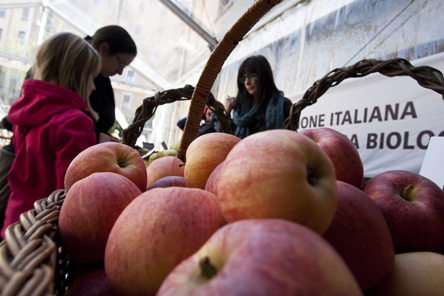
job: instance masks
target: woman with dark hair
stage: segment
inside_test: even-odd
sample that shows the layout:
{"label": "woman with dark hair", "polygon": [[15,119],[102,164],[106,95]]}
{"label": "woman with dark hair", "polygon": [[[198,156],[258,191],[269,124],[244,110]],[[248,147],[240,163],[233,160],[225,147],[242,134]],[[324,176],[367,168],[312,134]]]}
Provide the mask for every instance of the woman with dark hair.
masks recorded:
{"label": "woman with dark hair", "polygon": [[238,90],[237,97],[227,97],[226,109],[229,114],[233,110],[233,127],[234,135],[242,139],[252,134],[266,130],[283,128],[283,124],[285,120],[289,115],[292,103],[288,98],[285,98],[283,92],[278,90],[275,84],[271,67],[265,56],[257,55],[248,58],[240,65],[237,78]]}
{"label": "woman with dark hair", "polygon": [[[88,36],[84,38],[99,54],[100,65],[100,73],[94,79],[95,90],[91,94],[88,99],[89,113],[94,121],[94,129],[96,142],[113,141],[119,141],[109,134],[109,130],[115,124],[115,103],[114,94],[109,77],[117,74],[121,75],[124,68],[130,64],[137,54],[137,48],[135,43],[127,31],[120,26],[113,25],[99,28],[92,37]],[[0,178],[0,227],[1,225],[3,211],[11,191],[9,185],[7,178]],[[15,151],[14,140],[9,145],[2,147],[2,157],[14,158]],[[13,131],[13,126],[6,116],[1,120],[0,127]],[[36,77],[36,70],[34,65],[26,74],[25,81]],[[88,68],[91,65],[81,64],[77,65],[78,61],[72,61],[76,67]],[[52,51],[57,52],[58,48],[54,48]],[[5,170],[9,170],[6,166]]]}
{"label": "woman with dark hair", "polygon": [[[92,108],[98,114],[98,118],[95,122],[95,130],[98,142],[107,141],[116,141],[108,132],[115,122],[115,102],[113,89],[109,77],[117,74],[121,75],[125,67],[129,65],[134,59],[137,54],[137,48],[135,43],[127,31],[122,27],[115,25],[111,25],[100,28],[96,31],[93,36],[86,36],[84,39],[90,43],[96,51],[98,51],[101,57],[101,69],[100,74],[95,78],[94,82],[96,89],[91,93],[90,100]],[[5,128],[12,131],[12,126],[5,116],[0,124],[0,128]],[[33,69],[31,68],[24,79],[30,79],[34,77]],[[9,150],[14,151],[13,147]]]}
{"label": "woman with dark hair", "polygon": [[94,81],[96,88],[91,95],[90,99],[92,107],[99,115],[99,119],[95,124],[95,130],[99,142],[106,141],[111,141],[115,139],[109,133],[109,129],[115,124],[115,103],[114,94],[109,77],[117,74],[121,75],[125,67],[129,65],[134,59],[137,54],[137,48],[135,43],[127,31],[121,27],[116,25],[110,25],[98,29],[92,37],[88,36],[85,39],[91,43],[94,48],[98,51],[101,56],[101,69],[100,74]]}

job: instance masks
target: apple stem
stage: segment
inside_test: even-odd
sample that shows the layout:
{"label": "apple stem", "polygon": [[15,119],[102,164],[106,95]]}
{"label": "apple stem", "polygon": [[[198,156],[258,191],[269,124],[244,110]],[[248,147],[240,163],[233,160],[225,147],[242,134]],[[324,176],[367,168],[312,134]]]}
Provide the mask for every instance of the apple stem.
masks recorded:
{"label": "apple stem", "polygon": [[180,165],[179,163],[179,167],[185,166],[185,163],[181,163]]}
{"label": "apple stem", "polygon": [[409,197],[410,196],[410,192],[414,187],[414,186],[410,184],[408,185],[404,188],[404,190],[403,195],[402,195],[404,199],[409,200],[407,201],[411,201]]}
{"label": "apple stem", "polygon": [[211,264],[211,263],[208,257],[205,257],[199,261],[199,265],[201,270],[201,276],[207,279],[211,279],[213,277],[217,274],[217,270],[215,266]]}
{"label": "apple stem", "polygon": [[315,174],[313,173],[311,169],[307,168],[307,179],[308,183],[312,185],[312,186],[316,186],[318,182],[317,183],[317,178]]}

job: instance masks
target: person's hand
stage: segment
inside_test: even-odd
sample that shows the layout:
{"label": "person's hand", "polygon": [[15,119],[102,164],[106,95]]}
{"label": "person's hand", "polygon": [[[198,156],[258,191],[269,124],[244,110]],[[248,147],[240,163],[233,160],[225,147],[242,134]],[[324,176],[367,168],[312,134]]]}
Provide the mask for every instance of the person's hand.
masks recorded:
{"label": "person's hand", "polygon": [[99,139],[99,143],[112,142],[119,142],[120,144],[121,140],[113,137],[104,133],[100,133]]}
{"label": "person's hand", "polygon": [[237,99],[235,97],[231,97],[229,95],[226,100],[225,109],[226,107],[227,113],[230,113],[234,107],[235,107],[237,103]]}

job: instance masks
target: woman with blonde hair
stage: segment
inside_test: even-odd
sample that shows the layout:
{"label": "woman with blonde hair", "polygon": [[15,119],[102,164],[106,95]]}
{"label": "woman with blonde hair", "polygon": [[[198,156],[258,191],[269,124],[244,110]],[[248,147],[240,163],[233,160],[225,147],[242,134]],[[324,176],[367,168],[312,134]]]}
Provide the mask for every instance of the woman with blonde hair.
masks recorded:
{"label": "woman with blonde hair", "polygon": [[[117,74],[121,76],[125,68],[131,64],[137,54],[137,47],[134,41],[128,32],[122,27],[115,25],[110,25],[99,28],[92,37],[88,35],[84,39],[96,49],[101,58],[101,69],[99,75],[94,79],[95,89],[90,95],[90,102],[88,106],[97,111],[98,118],[95,122],[95,130],[98,142],[109,141],[119,141],[110,135],[109,131],[114,125],[116,120],[115,111],[115,99],[110,77]],[[0,127],[12,131],[12,125],[5,116],[0,123]],[[35,71],[31,68],[27,73],[25,79],[32,79]],[[8,150],[13,153],[14,149],[13,145],[9,145]],[[0,191],[4,185],[0,183]]]}
{"label": "woman with blonde hair", "polygon": [[24,81],[19,98],[12,105],[7,117],[13,125],[13,143],[15,147],[16,156],[8,176],[8,180],[11,190],[6,209],[5,218],[1,234],[3,238],[5,229],[11,224],[19,220],[20,214],[33,208],[33,203],[37,200],[48,197],[55,189],[64,189],[64,178],[68,165],[81,151],[97,143],[94,128],[94,120],[98,120],[98,115],[91,107],[89,100],[90,93],[95,89],[94,80],[101,70],[101,58],[97,51],[87,42],[82,38],[71,33],[59,33],[50,38],[39,47],[33,69],[33,79],[28,79]]}

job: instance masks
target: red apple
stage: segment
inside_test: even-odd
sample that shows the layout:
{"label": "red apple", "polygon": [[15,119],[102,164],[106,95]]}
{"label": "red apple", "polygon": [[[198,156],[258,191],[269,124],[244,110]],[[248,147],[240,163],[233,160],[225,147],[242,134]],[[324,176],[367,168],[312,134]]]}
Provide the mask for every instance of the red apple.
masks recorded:
{"label": "red apple", "polygon": [[386,275],[391,271],[393,267],[395,254],[392,240],[389,229],[381,212],[374,202],[361,190],[347,183],[341,181],[337,181],[338,189],[338,208],[332,223],[326,232],[323,236],[338,252],[345,261],[357,280],[362,290],[366,290],[374,286]]}
{"label": "red apple", "polygon": [[366,295],[371,296],[434,296],[443,295],[444,287],[444,255],[432,252],[412,252],[410,253],[397,254],[395,257],[395,264],[392,272],[385,277],[370,291],[366,291]]}
{"label": "red apple", "polygon": [[161,178],[152,183],[147,189],[148,190],[155,188],[163,188],[175,186],[182,187],[187,187],[183,176],[167,176],[162,178]]}
{"label": "red apple", "polygon": [[222,161],[213,171],[210,175],[207,181],[205,186],[205,190],[206,190],[213,193],[217,195],[217,182],[220,175],[220,172],[224,163],[224,161]]}
{"label": "red apple", "polygon": [[355,145],[343,134],[331,128],[317,128],[315,129],[311,129],[301,130],[300,133],[307,136],[312,139],[323,149],[333,162],[335,170],[336,179],[350,184],[360,188],[362,184],[364,175],[364,167],[358,151]]}
{"label": "red apple", "polygon": [[166,157],[159,158],[155,160],[146,168],[147,174],[147,188],[156,181],[163,177],[172,176],[177,176],[184,177],[184,169],[183,163],[179,158],[172,156],[164,156]]}
{"label": "red apple", "polygon": [[201,189],[177,187],[155,188],[145,192],[133,201],[122,213],[117,220],[110,234],[105,254],[105,271],[114,290],[124,295],[155,295],[163,280],[173,268],[183,260],[197,251],[216,230],[226,224],[215,195],[207,191]]}
{"label": "red apple", "polygon": [[241,141],[238,137],[225,133],[208,133],[210,134],[205,134],[195,139],[188,147],[186,153],[186,162],[184,174],[185,180],[188,186],[188,187],[204,189],[207,181],[210,175],[217,166],[223,161],[224,161],[227,155],[236,144]]}
{"label": "red apple", "polygon": [[142,193],[133,182],[118,174],[106,172],[94,173],[76,182],[70,189],[67,194],[60,212],[58,224],[60,238],[64,247],[68,252],[72,258],[84,263],[95,263],[104,261],[105,248],[109,234],[117,218],[126,206],[136,197]]}
{"label": "red apple", "polygon": [[386,221],[391,233],[396,253],[423,251],[441,252],[444,245],[444,191],[432,181],[416,173],[401,170],[385,171],[365,183],[362,189],[376,204],[381,211]]}
{"label": "red apple", "polygon": [[245,296],[268,295],[290,296],[295,295],[328,295],[332,296],[363,295],[356,281],[342,259],[332,247],[319,235],[307,228],[299,224],[279,219],[252,219],[230,223],[217,231],[198,252],[178,265],[166,278],[158,292],[157,296],[201,296],[205,295],[218,296]]}
{"label": "red apple", "polygon": [[278,218],[290,220],[304,225],[321,234],[326,231],[333,219],[337,206],[337,188],[333,164],[324,151],[311,139],[295,131],[275,129],[250,135],[237,144],[229,153],[221,170],[217,186],[217,193],[222,211],[228,222],[244,219],[261,218]]}
{"label": "red apple", "polygon": [[146,190],[147,177],[145,164],[140,155],[137,151],[129,146],[115,142],[107,142],[92,146],[78,154],[72,161],[67,170],[64,183],[66,192],[68,192],[71,186],[76,182],[96,172],[111,172],[119,174],[131,180],[142,192]]}
{"label": "red apple", "polygon": [[117,296],[112,289],[107,278],[105,273],[104,266],[100,265],[101,266],[96,267],[81,274],[72,281],[69,285],[63,296]]}

